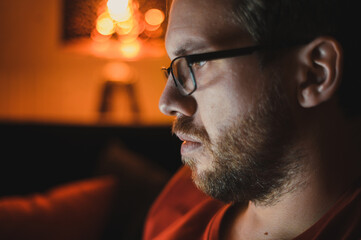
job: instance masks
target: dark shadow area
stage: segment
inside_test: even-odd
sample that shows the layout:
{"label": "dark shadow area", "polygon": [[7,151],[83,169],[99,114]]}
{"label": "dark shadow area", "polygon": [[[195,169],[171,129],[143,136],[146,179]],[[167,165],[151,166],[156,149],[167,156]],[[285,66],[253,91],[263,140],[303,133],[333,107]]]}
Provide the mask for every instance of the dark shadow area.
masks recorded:
{"label": "dark shadow area", "polygon": [[181,163],[179,150],[180,142],[171,132],[170,127],[126,127],[61,125],[27,124],[1,123],[0,128],[1,135],[0,148],[1,157],[0,174],[0,196],[24,194],[44,191],[54,186],[65,183],[94,176],[97,171],[105,150],[115,143],[121,144],[123,148],[136,153],[144,158],[144,160],[173,174]]}
{"label": "dark shadow area", "polygon": [[[13,240],[14,230],[22,226],[22,232],[16,232],[17,236],[26,236],[26,239],[49,239],[60,235],[56,231],[62,229],[66,236],[87,236],[92,223],[97,223],[95,232],[102,236],[99,238],[92,235],[92,239],[141,239],[145,218],[150,206],[171,176],[181,165],[179,148],[181,143],[176,137],[172,135],[169,126],[161,127],[126,127],[28,124],[0,123],[1,136],[0,147],[1,156],[0,175],[0,212],[7,214],[1,218],[0,222],[10,218],[9,225],[12,229],[0,227],[0,235],[6,239],[8,235]],[[116,179],[116,184],[110,184],[103,177],[112,176],[112,180]],[[75,224],[68,226],[66,218]],[[102,220],[97,220],[97,215],[102,216]],[[45,205],[36,200],[41,198]],[[86,202],[90,208],[81,205]],[[79,221],[71,218],[88,220]],[[64,193],[61,195],[54,195],[54,193]],[[62,207],[68,210],[63,212]]]}

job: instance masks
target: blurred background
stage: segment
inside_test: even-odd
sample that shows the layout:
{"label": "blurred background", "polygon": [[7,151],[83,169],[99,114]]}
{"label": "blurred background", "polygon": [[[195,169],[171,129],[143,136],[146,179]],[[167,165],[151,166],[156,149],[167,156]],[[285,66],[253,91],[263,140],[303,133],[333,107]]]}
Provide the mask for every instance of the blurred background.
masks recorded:
{"label": "blurred background", "polygon": [[[158,109],[158,101],[165,83],[161,67],[168,66],[169,61],[164,48],[164,35],[166,28],[166,0],[20,0],[16,1],[2,0],[0,4],[0,197],[0,227],[2,239],[6,239],[5,234],[8,228],[13,238],[18,227],[17,216],[28,216],[21,223],[24,235],[34,234],[34,239],[42,239],[39,234],[44,234],[44,230],[34,231],[35,222],[31,215],[41,210],[46,216],[39,225],[46,225],[55,222],[47,220],[58,211],[47,193],[83,181],[88,181],[109,174],[121,183],[114,189],[115,202],[110,207],[112,213],[101,222],[101,228],[94,236],[102,235],[101,239],[107,239],[116,232],[117,239],[136,239],[140,237],[145,215],[151,203],[169,178],[180,167],[179,140],[172,136],[170,129],[172,118],[164,116]],[[90,234],[91,224],[86,226],[87,231],[81,231],[88,221],[92,222],[92,216],[76,212],[80,205],[75,202],[75,207],[61,212],[69,217],[62,222],[58,219],[57,225],[47,226],[48,232],[44,239],[97,239],[93,238],[75,238],[68,229],[50,231],[72,223],[73,233]],[[15,196],[32,203],[29,208],[11,203],[17,215],[13,215],[12,207],[8,207],[7,198]],[[107,186],[93,184],[93,192],[109,189],[108,182],[101,182]],[[33,200],[34,193],[44,196],[42,204]],[[73,190],[67,192],[70,199],[78,192]],[[74,216],[84,216],[83,220],[76,223]],[[102,209],[100,202],[94,202],[98,209]],[[128,205],[125,211],[116,206]],[[28,232],[24,226],[29,226]],[[88,189],[77,185],[81,189]]]}
{"label": "blurred background", "polygon": [[[165,28],[164,14],[165,0],[131,1],[115,0],[111,1],[97,0],[39,0],[35,1],[20,0],[18,1],[0,1],[0,8],[0,119],[6,121],[98,124],[105,111],[112,112],[105,123],[120,124],[134,124],[134,114],[138,115],[135,122],[145,125],[160,125],[169,124],[170,119],[162,115],[157,108],[157,103],[164,84],[164,80],[160,68],[169,62],[164,50],[163,39]],[[112,81],[114,86],[104,97],[104,87]],[[104,106],[104,100],[108,97],[108,106]],[[126,84],[131,84],[131,90],[127,89]]]}

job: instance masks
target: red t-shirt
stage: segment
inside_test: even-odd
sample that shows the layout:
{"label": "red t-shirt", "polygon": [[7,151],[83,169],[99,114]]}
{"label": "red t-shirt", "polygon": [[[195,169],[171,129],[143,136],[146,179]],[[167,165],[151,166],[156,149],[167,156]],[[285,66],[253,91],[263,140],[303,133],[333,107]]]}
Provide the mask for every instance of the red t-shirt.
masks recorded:
{"label": "red t-shirt", "polygon": [[[191,177],[191,170],[187,167],[182,167],[167,185],[155,202],[149,212],[146,221],[143,240],[218,240],[220,227],[222,219],[230,204],[226,204],[211,198],[197,189],[193,183]],[[315,239],[334,240],[361,240],[361,192],[360,181],[342,195],[338,201],[320,220],[299,236],[294,240],[311,240]]]}

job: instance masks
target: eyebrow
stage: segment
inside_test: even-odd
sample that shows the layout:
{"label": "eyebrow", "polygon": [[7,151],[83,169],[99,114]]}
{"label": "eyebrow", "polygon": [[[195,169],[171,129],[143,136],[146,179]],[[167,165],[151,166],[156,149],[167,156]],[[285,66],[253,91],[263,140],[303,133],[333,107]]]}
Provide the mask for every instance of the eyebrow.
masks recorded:
{"label": "eyebrow", "polygon": [[190,51],[185,47],[181,47],[177,49],[174,53],[174,55],[178,57],[179,56],[185,55]]}
{"label": "eyebrow", "polygon": [[194,43],[194,41],[190,41],[190,40],[182,43],[173,53],[173,55],[177,57],[180,56],[188,55],[188,54],[193,52],[196,50],[198,51],[204,49],[205,47],[205,45],[201,43]]}

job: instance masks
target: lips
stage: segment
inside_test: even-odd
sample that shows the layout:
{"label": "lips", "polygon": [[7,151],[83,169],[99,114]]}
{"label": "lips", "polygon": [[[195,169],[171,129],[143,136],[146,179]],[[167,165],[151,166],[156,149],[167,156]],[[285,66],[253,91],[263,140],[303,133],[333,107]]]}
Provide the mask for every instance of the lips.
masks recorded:
{"label": "lips", "polygon": [[184,155],[188,155],[194,152],[199,149],[202,145],[202,144],[199,140],[194,137],[187,135],[179,133],[176,133],[176,134],[181,141],[183,141],[182,145],[181,146],[181,155],[186,156]]}

